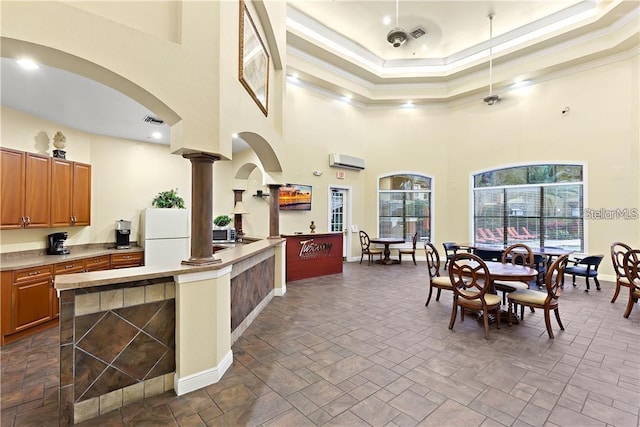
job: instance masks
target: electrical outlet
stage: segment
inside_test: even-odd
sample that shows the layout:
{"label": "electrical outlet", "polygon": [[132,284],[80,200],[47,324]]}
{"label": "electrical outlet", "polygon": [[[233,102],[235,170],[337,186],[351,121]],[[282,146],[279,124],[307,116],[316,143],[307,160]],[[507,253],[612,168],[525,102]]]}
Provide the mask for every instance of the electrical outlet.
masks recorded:
{"label": "electrical outlet", "polygon": [[358,232],[358,226],[356,225],[352,225],[351,227],[351,231],[355,233],[356,232]]}

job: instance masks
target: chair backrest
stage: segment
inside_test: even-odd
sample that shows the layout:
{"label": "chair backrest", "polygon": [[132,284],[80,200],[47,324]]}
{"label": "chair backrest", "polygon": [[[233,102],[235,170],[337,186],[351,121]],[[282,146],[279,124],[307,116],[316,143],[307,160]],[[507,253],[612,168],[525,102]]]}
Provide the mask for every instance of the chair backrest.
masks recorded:
{"label": "chair backrest", "polygon": [[593,266],[596,272],[600,264],[604,257],[604,255],[592,255],[582,258],[579,263],[579,264],[583,264],[591,266]]}
{"label": "chair backrest", "polygon": [[533,252],[530,247],[526,245],[521,243],[517,243],[510,246],[502,253],[501,262],[505,264],[510,262],[513,265],[524,265],[529,267],[534,268],[535,262],[534,256]]}
{"label": "chair backrest", "polygon": [[457,253],[457,250],[459,250],[459,246],[454,242],[444,242],[443,245],[445,252],[446,255],[453,255]]}
{"label": "chair backrest", "polygon": [[611,254],[612,264],[618,280],[619,279],[626,276],[624,269],[624,257],[627,252],[632,250],[632,248],[624,243],[620,242],[614,242],[611,246]]}
{"label": "chair backrest", "polygon": [[418,233],[419,232],[415,232],[412,238],[413,249],[415,250],[417,245]]}
{"label": "chair backrest", "polygon": [[632,249],[627,252],[624,256],[623,263],[624,267],[625,275],[629,281],[636,289],[640,289],[640,249]]}
{"label": "chair backrest", "polygon": [[429,242],[425,242],[424,247],[426,256],[428,271],[430,279],[441,276],[439,271],[440,267],[440,260],[438,252],[436,248],[433,244]]}
{"label": "chair backrest", "polygon": [[550,299],[555,299],[559,298],[561,292],[563,281],[564,271],[568,261],[568,254],[566,254],[561,256],[553,262],[546,273],[545,280],[545,284],[548,296],[547,297],[547,301]]}
{"label": "chair backrest", "polygon": [[462,298],[467,300],[480,299],[484,301],[484,297],[491,283],[489,271],[487,266],[481,258],[471,253],[462,252],[453,256],[449,264],[449,275],[454,292],[455,297]]}
{"label": "chair backrest", "polygon": [[478,248],[474,249],[474,254],[483,260],[488,261],[497,261],[501,259],[502,255],[502,251],[501,250],[497,250],[483,249]]}
{"label": "chair backrest", "polygon": [[361,246],[362,250],[368,250],[370,246],[370,239],[367,233],[361,230],[359,233],[360,241]]}

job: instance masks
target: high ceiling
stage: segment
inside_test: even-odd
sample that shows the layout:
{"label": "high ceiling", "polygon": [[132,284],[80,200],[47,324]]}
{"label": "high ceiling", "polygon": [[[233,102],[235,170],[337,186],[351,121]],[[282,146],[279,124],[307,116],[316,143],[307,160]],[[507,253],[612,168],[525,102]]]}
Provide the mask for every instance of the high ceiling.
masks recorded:
{"label": "high ceiling", "polygon": [[[640,27],[640,3],[636,0],[456,1],[429,1],[289,0],[287,8],[287,71],[289,82],[337,96],[348,95],[358,106],[392,105],[412,99],[415,104],[450,102],[487,93],[489,50],[491,45],[494,67],[494,85],[504,92],[515,79],[534,79],[607,56],[630,51],[637,53]],[[169,130],[167,126],[150,125],[142,120],[144,116],[153,114],[134,101],[110,88],[70,73],[48,67],[29,72],[19,69],[14,61],[3,58],[1,62],[2,104],[37,116],[91,133],[163,144],[169,144]],[[410,36],[401,47],[393,47],[387,40],[387,34],[396,24],[396,8],[398,25],[407,32],[420,28],[427,33],[417,39]],[[493,14],[493,38],[490,43],[488,14]],[[242,141],[234,141],[234,151],[246,148]],[[150,137],[154,130],[164,134],[158,139]]]}

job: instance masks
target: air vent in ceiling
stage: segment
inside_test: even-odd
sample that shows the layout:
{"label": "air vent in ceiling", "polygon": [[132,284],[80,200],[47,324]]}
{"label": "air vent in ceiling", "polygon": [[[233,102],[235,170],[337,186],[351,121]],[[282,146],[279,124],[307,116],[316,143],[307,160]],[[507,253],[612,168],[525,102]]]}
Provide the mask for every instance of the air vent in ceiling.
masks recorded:
{"label": "air vent in ceiling", "polygon": [[161,119],[147,115],[143,117],[143,120],[144,122],[156,125],[163,125],[164,123],[165,122]]}
{"label": "air vent in ceiling", "polygon": [[410,31],[410,35],[415,39],[417,39],[422,36],[426,34],[426,32],[423,28],[419,27],[416,27],[416,28]]}

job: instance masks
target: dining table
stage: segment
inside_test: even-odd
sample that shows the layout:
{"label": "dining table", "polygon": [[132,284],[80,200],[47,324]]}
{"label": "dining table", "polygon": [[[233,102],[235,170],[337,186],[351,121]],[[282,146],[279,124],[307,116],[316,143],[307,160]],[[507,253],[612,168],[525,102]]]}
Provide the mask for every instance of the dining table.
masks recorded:
{"label": "dining table", "polygon": [[[514,265],[510,263],[505,263],[490,261],[485,261],[491,282],[489,292],[496,294],[493,282],[497,280],[502,281],[517,281],[528,282],[537,278],[538,272],[536,269],[521,265]],[[501,320],[507,320],[508,313],[507,310],[502,309],[500,312]],[[516,315],[512,315],[511,323],[520,323]],[[465,261],[465,264],[468,264],[473,267],[478,264],[473,261]],[[490,317],[490,322],[495,320]]]}
{"label": "dining table", "polygon": [[390,258],[390,245],[395,244],[402,244],[406,242],[403,238],[391,237],[377,237],[375,238],[370,238],[370,243],[380,244],[384,244],[383,259],[375,261],[378,263],[386,265],[397,264],[401,261],[395,260]]}

